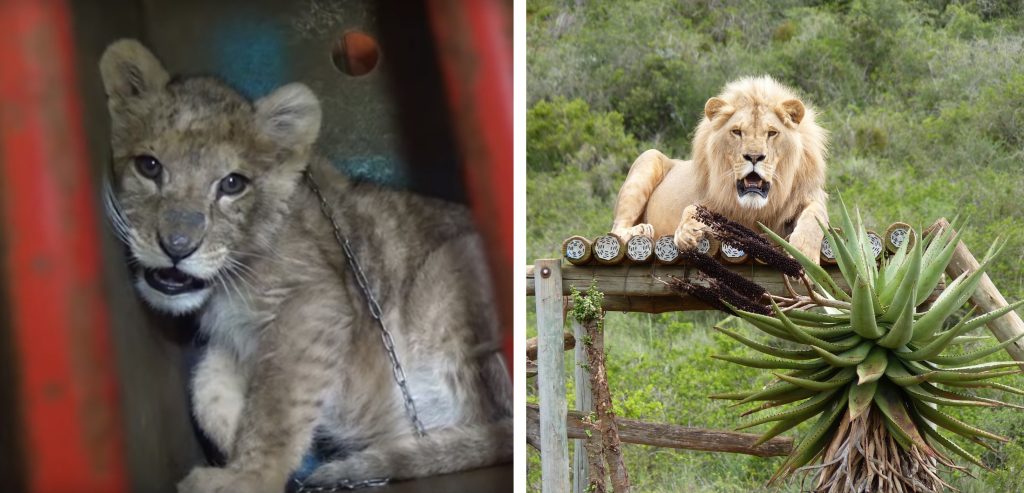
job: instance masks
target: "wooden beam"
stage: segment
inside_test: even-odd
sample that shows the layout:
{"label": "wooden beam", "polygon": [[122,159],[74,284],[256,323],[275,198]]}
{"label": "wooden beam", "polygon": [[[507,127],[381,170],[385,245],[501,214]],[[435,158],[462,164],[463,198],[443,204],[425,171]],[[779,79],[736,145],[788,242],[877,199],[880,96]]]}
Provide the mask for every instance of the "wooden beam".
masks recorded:
{"label": "wooden beam", "polygon": [[563,328],[563,301],[560,259],[537,260],[535,266],[538,274],[536,300],[538,339],[538,400],[545,410],[538,418],[540,432],[542,491],[546,493],[569,493],[570,488],[568,446],[566,427],[566,382],[564,369]]}
{"label": "wooden beam", "polygon": [[[574,357],[574,382],[576,411],[587,414],[594,409],[592,391],[590,384],[590,376],[587,368],[584,344],[575,345]],[[590,469],[584,444],[585,440],[577,439],[574,445],[573,464],[573,493],[586,493],[589,486]],[[574,340],[586,341],[584,325],[574,318],[570,317],[570,324],[573,330]]]}
{"label": "wooden beam", "polygon": [[[751,446],[761,435],[755,434],[681,426],[673,424],[647,422],[616,417],[621,442],[628,443],[650,445],[661,447],[714,452],[729,452],[764,457],[788,455],[793,448],[793,439],[789,437],[775,437],[755,448]],[[584,414],[576,411],[569,411],[567,417],[567,432],[569,437],[578,439],[587,437],[582,420]],[[527,443],[532,444],[537,442],[540,410],[537,405],[527,405]]]}
{"label": "wooden beam", "polygon": [[[537,360],[537,337],[527,339],[526,344],[526,354],[527,360]],[[563,347],[565,351],[567,351],[574,348],[576,344],[576,340],[573,334],[569,332],[563,332]]]}
{"label": "wooden beam", "polygon": [[[1008,303],[992,282],[987,273],[983,275],[981,281],[970,301],[983,312],[988,312],[1005,307]],[[1016,312],[1012,311],[1005,315],[988,323],[987,326],[996,338],[1001,342],[1008,340],[1024,332],[1024,322]],[[980,265],[978,261],[962,242],[959,242],[946,269],[946,274],[954,278],[967,271],[975,271]],[[1007,346],[1006,350],[1015,361],[1024,361],[1024,343],[1020,340]],[[941,218],[928,229],[938,231],[950,227],[948,222],[945,218]]]}

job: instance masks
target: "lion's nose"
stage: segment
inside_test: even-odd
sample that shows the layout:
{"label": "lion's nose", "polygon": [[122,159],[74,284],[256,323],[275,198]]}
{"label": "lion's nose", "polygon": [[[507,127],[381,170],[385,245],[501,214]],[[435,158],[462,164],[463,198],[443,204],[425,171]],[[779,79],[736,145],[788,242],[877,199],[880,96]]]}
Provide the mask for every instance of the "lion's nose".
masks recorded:
{"label": "lion's nose", "polygon": [[760,153],[756,154],[743,154],[744,159],[752,164],[757,164],[765,159],[765,154]]}
{"label": "lion's nose", "polygon": [[175,264],[188,257],[198,249],[199,244],[194,242],[187,236],[180,234],[173,233],[165,237],[161,237],[159,240],[160,247],[171,260]]}

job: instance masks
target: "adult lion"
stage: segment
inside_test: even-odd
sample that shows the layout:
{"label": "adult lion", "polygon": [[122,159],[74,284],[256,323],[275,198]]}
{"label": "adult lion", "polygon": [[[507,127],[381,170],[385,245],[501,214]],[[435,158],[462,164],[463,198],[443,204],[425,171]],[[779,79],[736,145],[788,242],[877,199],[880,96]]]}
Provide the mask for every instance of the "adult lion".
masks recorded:
{"label": "adult lion", "polygon": [[710,98],[705,105],[705,115],[695,132],[692,161],[671,159],[654,149],[644,152],[634,162],[618,195],[612,232],[627,240],[638,233],[656,236],[673,234],[676,245],[681,248],[694,247],[702,236],[704,227],[693,215],[698,204],[758,231],[758,221],[783,235],[791,232],[790,241],[812,260],[818,261],[822,234],[817,222],[827,222],[826,195],[824,191],[827,132],[815,123],[815,111],[795,96],[793,91],[767,76],[738,79],[728,84],[719,96]]}

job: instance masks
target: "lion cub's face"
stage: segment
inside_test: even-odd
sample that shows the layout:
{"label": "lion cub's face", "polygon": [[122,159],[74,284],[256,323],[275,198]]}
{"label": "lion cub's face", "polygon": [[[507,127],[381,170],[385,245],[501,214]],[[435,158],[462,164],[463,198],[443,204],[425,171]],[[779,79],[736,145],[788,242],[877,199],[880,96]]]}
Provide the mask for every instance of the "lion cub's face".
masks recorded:
{"label": "lion cub's face", "polygon": [[317,98],[302,84],[287,85],[253,104],[215,79],[197,78],[171,82],[166,71],[152,54],[135,40],[122,40],[110,45],[99,62],[111,114],[112,174],[106,196],[108,209],[119,236],[125,241],[138,268],[136,286],[143,298],[156,308],[175,314],[189,313],[201,307],[218,282],[230,287],[242,273],[241,259],[270,247],[270,240],[287,212],[287,203],[298,182],[319,129],[320,109]]}
{"label": "lion cub's face", "polygon": [[720,157],[716,162],[731,164],[732,174],[728,175],[728,170],[718,170],[724,175],[734,178],[738,203],[744,207],[758,209],[767,205],[774,184],[789,188],[795,167],[788,162],[801,153],[800,139],[794,130],[804,116],[805,108],[799,100],[790,99],[773,106],[762,103],[741,102],[733,105],[718,97],[709,99],[705,108],[705,114],[718,128],[710,143],[715,155]]}

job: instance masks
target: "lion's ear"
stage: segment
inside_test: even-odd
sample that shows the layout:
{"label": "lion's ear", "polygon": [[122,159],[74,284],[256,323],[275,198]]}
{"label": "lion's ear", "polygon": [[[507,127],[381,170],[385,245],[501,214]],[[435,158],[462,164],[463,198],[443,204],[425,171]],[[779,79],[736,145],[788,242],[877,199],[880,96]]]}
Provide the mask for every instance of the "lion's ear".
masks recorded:
{"label": "lion's ear", "polygon": [[100,60],[100,71],[106,93],[112,104],[116,102],[149,95],[163,89],[169,81],[169,75],[154,55],[138,41],[131,39],[123,39],[113,43],[106,48]]}
{"label": "lion's ear", "polygon": [[802,120],[805,114],[805,107],[801,101],[797,99],[791,99],[782,102],[777,109],[777,114],[784,123],[787,119],[791,120],[794,124],[799,124]]}
{"label": "lion's ear", "polygon": [[706,103],[704,111],[707,118],[710,120],[721,114],[731,114],[733,110],[731,106],[724,100],[717,97],[711,97]]}

